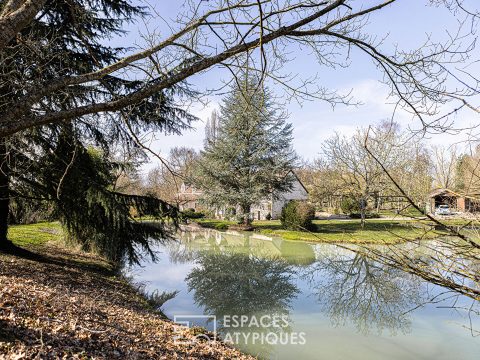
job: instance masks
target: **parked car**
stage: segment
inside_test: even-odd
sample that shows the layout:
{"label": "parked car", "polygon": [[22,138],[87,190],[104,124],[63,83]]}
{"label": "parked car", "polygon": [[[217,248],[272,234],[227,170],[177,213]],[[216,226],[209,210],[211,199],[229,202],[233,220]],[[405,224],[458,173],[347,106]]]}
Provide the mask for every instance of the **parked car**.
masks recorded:
{"label": "parked car", "polygon": [[452,213],[448,205],[441,205],[437,207],[435,214],[438,215],[451,215]]}

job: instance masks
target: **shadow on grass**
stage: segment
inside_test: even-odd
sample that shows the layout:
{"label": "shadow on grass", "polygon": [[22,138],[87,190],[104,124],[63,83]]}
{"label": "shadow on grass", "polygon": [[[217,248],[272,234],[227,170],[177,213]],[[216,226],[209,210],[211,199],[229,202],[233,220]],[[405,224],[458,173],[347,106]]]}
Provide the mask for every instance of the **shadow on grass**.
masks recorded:
{"label": "shadow on grass", "polygon": [[75,268],[81,271],[86,271],[108,276],[112,275],[115,273],[113,265],[109,267],[100,265],[99,263],[92,263],[92,259],[87,256],[79,254],[72,255],[72,254],[56,247],[48,251],[45,251],[46,247],[42,246],[42,253],[36,252],[33,245],[31,249],[18,246],[10,241],[1,241],[0,248],[0,253],[35,262],[65,267]]}

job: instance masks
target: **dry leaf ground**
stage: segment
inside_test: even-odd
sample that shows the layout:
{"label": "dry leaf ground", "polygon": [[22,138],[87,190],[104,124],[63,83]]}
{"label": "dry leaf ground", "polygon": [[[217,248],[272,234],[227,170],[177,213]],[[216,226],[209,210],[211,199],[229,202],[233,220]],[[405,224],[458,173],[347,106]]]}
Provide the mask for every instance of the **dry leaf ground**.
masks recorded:
{"label": "dry leaf ground", "polygon": [[[0,254],[0,359],[173,359],[252,359],[232,348],[219,342],[175,343],[174,338],[174,324],[149,308],[144,299],[124,280],[114,275],[109,264],[97,256],[68,249],[51,240],[30,246],[19,255]],[[191,331],[185,328],[184,337],[193,338]]]}

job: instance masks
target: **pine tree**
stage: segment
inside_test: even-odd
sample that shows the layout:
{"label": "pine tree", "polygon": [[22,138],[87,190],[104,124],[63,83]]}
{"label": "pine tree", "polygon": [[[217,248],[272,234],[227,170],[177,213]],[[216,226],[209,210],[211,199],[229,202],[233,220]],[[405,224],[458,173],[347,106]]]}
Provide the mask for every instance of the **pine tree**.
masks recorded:
{"label": "pine tree", "polygon": [[[125,164],[115,162],[107,158],[102,150],[94,147],[86,147],[76,139],[74,126],[61,127],[53,140],[43,142],[36,141],[37,146],[42,145],[44,150],[39,155],[26,152],[24,157],[16,156],[17,161],[21,161],[30,168],[29,172],[15,175],[18,185],[14,188],[22,194],[28,194],[32,197],[46,199],[54,205],[55,215],[65,227],[70,241],[81,245],[84,250],[94,250],[117,264],[125,260],[136,263],[139,259],[139,251],[146,252],[153,256],[148,238],[152,236],[163,239],[169,235],[164,223],[157,222],[153,224],[134,220],[129,213],[133,208],[138,215],[152,215],[161,220],[173,219],[175,222],[178,216],[176,208],[152,197],[124,194],[114,191],[115,175],[119,167],[125,166]],[[18,148],[22,148],[22,144],[16,144]]]}
{"label": "pine tree", "polygon": [[[164,226],[151,227],[147,230],[148,225],[134,222],[128,215],[130,206],[135,206],[142,212],[148,211],[157,216],[175,215],[175,211],[163,202],[153,198],[133,197],[111,191],[106,169],[119,165],[111,161],[112,144],[123,143],[124,149],[138,151],[131,133],[146,131],[180,132],[194,117],[175,107],[172,100],[179,89],[173,88],[154,95],[138,104],[134,104],[120,113],[99,114],[78,119],[68,126],[63,124],[46,126],[29,130],[11,138],[0,140],[0,247],[9,247],[7,239],[8,207],[10,196],[47,199],[55,204],[56,213],[66,227],[70,236],[90,248],[96,248],[116,262],[121,258],[119,249],[127,253],[132,261],[137,259],[136,244],[141,244],[149,251],[147,237],[155,233],[162,237],[167,234]],[[37,80],[41,77],[45,80],[94,71],[117,60],[126,49],[114,48],[104,44],[114,34],[120,34],[125,23],[145,14],[145,8],[134,5],[133,1],[91,0],[47,1],[42,13],[8,47],[3,53],[6,61],[1,62],[0,108],[6,108],[20,97],[28,79]],[[70,88],[61,95],[49,97],[37,111],[46,111],[54,109],[66,109],[87,99],[100,99],[141,89],[145,82],[110,76],[99,82]],[[93,159],[89,150],[92,145],[100,150]],[[55,190],[59,188],[63,189],[60,197]]]}
{"label": "pine tree", "polygon": [[233,87],[230,93],[223,101],[220,111],[216,138],[214,142],[208,142],[202,154],[198,173],[195,180],[204,191],[206,201],[215,206],[232,206],[239,207],[243,215],[244,223],[248,224],[250,220],[249,215],[251,206],[265,198],[281,191],[290,190],[293,178],[288,174],[295,164],[296,156],[291,146],[292,136],[292,125],[286,123],[286,115],[276,103],[270,91],[255,78],[245,76],[238,86]]}

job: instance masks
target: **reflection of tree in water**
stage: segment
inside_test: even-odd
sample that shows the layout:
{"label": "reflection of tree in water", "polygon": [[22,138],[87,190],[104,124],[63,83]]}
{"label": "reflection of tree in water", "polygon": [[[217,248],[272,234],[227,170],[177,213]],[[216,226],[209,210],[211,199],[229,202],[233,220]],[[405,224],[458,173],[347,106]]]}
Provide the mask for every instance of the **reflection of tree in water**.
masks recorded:
{"label": "reflection of tree in water", "polygon": [[[297,295],[298,289],[292,282],[294,273],[292,267],[285,262],[277,259],[260,258],[243,254],[203,253],[197,259],[198,266],[187,277],[189,291],[194,291],[194,299],[197,305],[204,307],[204,313],[217,315],[217,319],[221,319],[226,315],[232,316],[237,315],[246,315],[250,318],[254,316],[259,319],[262,315],[275,316],[284,316],[288,317],[291,299]],[[277,334],[290,330],[276,326],[268,328],[254,326],[250,327],[223,329],[227,332],[231,331],[247,333],[265,333],[273,332]],[[254,350],[264,354],[270,352],[271,348],[267,344],[260,345]]]}
{"label": "reflection of tree in water", "polygon": [[332,322],[336,326],[341,326],[351,322],[361,332],[367,334],[375,329],[380,333],[385,330],[389,330],[392,335],[398,332],[406,333],[410,331],[411,321],[407,312],[421,302],[421,283],[418,278],[408,274],[399,269],[376,263],[360,254],[353,256],[346,256],[325,257],[312,267],[305,276],[309,279],[311,286],[317,288],[318,299],[322,306],[328,313]]}

